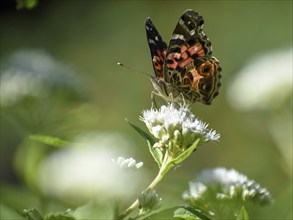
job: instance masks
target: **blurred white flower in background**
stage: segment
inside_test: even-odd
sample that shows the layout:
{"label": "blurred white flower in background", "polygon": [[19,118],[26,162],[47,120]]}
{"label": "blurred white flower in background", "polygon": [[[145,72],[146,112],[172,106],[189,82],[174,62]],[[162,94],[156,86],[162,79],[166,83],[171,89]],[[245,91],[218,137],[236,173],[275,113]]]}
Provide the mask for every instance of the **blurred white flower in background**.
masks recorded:
{"label": "blurred white flower in background", "polygon": [[121,169],[117,164],[113,163],[112,158],[116,158],[120,155],[127,155],[131,148],[133,149],[132,145],[124,136],[114,133],[93,133],[95,132],[79,136],[73,143],[86,143],[86,146],[68,146],[68,148],[62,149],[53,153],[40,165],[39,172],[39,186],[42,192],[46,195],[54,196],[66,201],[71,201],[82,202],[92,198],[106,198],[110,199],[111,197],[120,198],[124,196],[128,197],[137,192],[135,190],[139,185],[143,175],[141,171],[137,173],[136,169]]}
{"label": "blurred white flower in background", "polygon": [[74,74],[72,69],[57,60],[44,51],[31,49],[29,50],[20,50],[12,54],[6,61],[1,63],[0,90],[0,104],[3,106],[12,105],[16,102],[27,96],[38,98],[43,98],[48,96],[51,92],[55,92],[59,90],[64,90],[68,89],[75,94],[82,95],[79,90],[80,86],[79,82]]}
{"label": "blurred white flower in background", "polygon": [[272,109],[277,108],[285,102],[290,97],[292,97],[292,70],[293,66],[292,55],[292,48],[265,54],[258,57],[253,58],[251,62],[246,65],[240,72],[235,74],[236,78],[232,82],[230,88],[228,88],[228,99],[235,108],[247,110],[256,109]]}
{"label": "blurred white flower in background", "polygon": [[232,106],[239,110],[251,111],[255,110],[264,112],[264,120],[270,133],[276,144],[284,160],[281,161],[282,165],[289,176],[292,176],[292,146],[292,97],[293,63],[293,53],[292,48],[276,51],[253,58],[251,62],[246,65],[240,72],[235,74],[235,78],[227,92],[228,92],[227,97]]}

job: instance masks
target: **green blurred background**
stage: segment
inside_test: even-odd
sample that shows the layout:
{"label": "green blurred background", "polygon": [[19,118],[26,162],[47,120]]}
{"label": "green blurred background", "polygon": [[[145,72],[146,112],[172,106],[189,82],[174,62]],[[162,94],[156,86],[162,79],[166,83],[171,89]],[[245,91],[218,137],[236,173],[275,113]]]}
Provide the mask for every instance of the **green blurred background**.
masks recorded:
{"label": "green blurred background", "polygon": [[[145,185],[135,190],[134,195],[144,188],[156,174],[158,168],[148,152],[146,142],[135,133],[125,121],[126,118],[143,128],[143,124],[138,119],[141,111],[151,107],[150,94],[152,90],[150,80],[145,75],[116,66],[117,61],[136,69],[153,75],[153,71],[144,26],[145,18],[150,17],[167,43],[180,15],[188,8],[198,11],[205,19],[205,32],[213,43],[213,54],[220,60],[223,71],[221,92],[210,107],[196,102],[191,108],[198,116],[221,134],[220,143],[205,145],[195,153],[177,169],[168,174],[157,190],[164,199],[166,207],[182,203],[181,194],[187,187],[190,180],[203,169],[221,166],[238,170],[268,189],[276,200],[272,206],[254,210],[251,218],[292,219],[292,161],[285,160],[266,124],[272,117],[276,118],[289,108],[290,116],[285,121],[290,124],[280,128],[287,134],[285,146],[287,153],[292,155],[292,91],[287,101],[277,109],[253,110],[246,111],[233,107],[228,99],[229,88],[239,71],[260,54],[265,54],[279,49],[292,47],[292,1],[134,1],[62,0],[58,1],[42,1],[32,10],[16,10],[14,2],[8,0],[1,11],[1,81],[6,73],[14,73],[15,68],[28,70],[31,61],[43,56],[47,59],[51,60],[56,69],[47,70],[47,76],[38,78],[46,94],[38,95],[38,91],[1,105],[1,207],[7,217],[13,208],[41,207],[39,197],[43,198],[35,185],[36,174],[35,170],[39,162],[54,151],[59,151],[46,146],[38,146],[27,137],[31,134],[42,134],[70,140],[82,133],[96,131],[120,134],[131,142],[133,146],[127,156],[143,162],[148,173],[145,177]],[[75,205],[63,201],[47,209],[56,210]],[[136,196],[123,200],[122,207],[126,207]],[[288,80],[292,81],[292,63],[287,67],[291,76]],[[24,195],[26,201],[19,201],[19,195]],[[49,198],[56,204],[54,196]],[[268,69],[276,64],[270,63]]]}

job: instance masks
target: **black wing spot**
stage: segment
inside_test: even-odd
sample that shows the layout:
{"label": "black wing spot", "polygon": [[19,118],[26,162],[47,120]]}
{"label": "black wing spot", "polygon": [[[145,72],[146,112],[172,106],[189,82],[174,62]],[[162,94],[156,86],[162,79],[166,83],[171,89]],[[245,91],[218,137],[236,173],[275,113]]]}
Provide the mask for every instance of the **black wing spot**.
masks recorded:
{"label": "black wing spot", "polygon": [[174,58],[175,61],[178,62],[181,60],[182,60],[181,56],[180,58]]}
{"label": "black wing spot", "polygon": [[196,41],[194,41],[196,40],[191,38],[188,42],[188,43],[190,46],[194,45]]}
{"label": "black wing spot", "polygon": [[198,18],[198,25],[201,26],[204,24],[204,20],[202,16],[198,16],[197,20]]}
{"label": "black wing spot", "polygon": [[184,76],[186,72],[186,70],[187,69],[184,68],[180,69],[180,72],[181,76]]}
{"label": "black wing spot", "polygon": [[205,73],[209,73],[210,71],[210,67],[211,66],[207,65],[203,67],[202,72]]}
{"label": "black wing spot", "polygon": [[203,35],[202,38],[203,40],[207,40],[207,36],[205,35]]}
{"label": "black wing spot", "polygon": [[193,80],[193,76],[191,72],[188,72],[187,77],[188,75],[188,79],[189,77],[192,81]]}
{"label": "black wing spot", "polygon": [[193,22],[189,21],[187,25],[190,30],[196,29],[194,28],[196,27],[195,24]]}
{"label": "black wing spot", "polygon": [[187,18],[187,17],[184,13],[181,17],[181,18],[185,23]]}

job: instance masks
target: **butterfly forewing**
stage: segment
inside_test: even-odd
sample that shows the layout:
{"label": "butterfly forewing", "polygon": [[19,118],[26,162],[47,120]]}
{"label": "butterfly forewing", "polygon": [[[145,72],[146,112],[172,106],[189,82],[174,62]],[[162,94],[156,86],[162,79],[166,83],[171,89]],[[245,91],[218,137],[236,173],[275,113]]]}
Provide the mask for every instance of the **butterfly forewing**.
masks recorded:
{"label": "butterfly forewing", "polygon": [[151,18],[147,18],[146,21],[145,25],[148,43],[149,45],[151,55],[153,66],[155,72],[155,76],[159,78],[163,78],[163,66],[166,52],[167,48],[167,45],[163,40],[159,33],[150,19]]}
{"label": "butterfly forewing", "polygon": [[[192,102],[200,101],[206,104],[210,104],[212,100],[218,93],[220,85],[220,73],[221,69],[219,63],[216,58],[212,57],[212,49],[210,41],[203,31],[204,20],[202,16],[190,9],[183,13],[176,26],[167,49],[166,46],[158,32],[151,22],[145,27],[150,27],[147,33],[156,76],[159,83],[155,83],[162,87],[163,87],[164,95],[167,96],[172,95],[172,97],[182,96],[186,99]],[[163,66],[161,66],[162,60],[163,62]]]}

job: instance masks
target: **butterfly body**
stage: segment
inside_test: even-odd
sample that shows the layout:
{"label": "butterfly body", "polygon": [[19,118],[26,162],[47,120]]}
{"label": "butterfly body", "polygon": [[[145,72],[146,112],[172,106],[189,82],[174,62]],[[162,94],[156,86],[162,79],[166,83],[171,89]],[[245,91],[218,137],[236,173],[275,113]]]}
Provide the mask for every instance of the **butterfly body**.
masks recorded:
{"label": "butterfly body", "polygon": [[221,69],[219,62],[216,58],[212,56],[212,51],[211,42],[203,32],[203,25],[204,21],[202,16],[190,9],[183,13],[178,22],[172,35],[169,45],[166,44],[149,18],[146,21],[146,32],[152,58],[153,66],[156,75],[151,80],[154,87],[157,93],[168,101],[175,101],[183,98],[192,102],[201,102],[205,104],[210,104],[214,97],[218,96],[219,86],[220,88]]}

